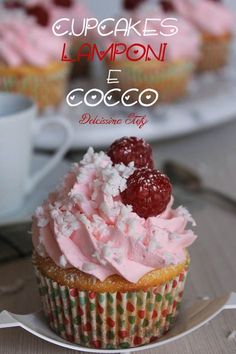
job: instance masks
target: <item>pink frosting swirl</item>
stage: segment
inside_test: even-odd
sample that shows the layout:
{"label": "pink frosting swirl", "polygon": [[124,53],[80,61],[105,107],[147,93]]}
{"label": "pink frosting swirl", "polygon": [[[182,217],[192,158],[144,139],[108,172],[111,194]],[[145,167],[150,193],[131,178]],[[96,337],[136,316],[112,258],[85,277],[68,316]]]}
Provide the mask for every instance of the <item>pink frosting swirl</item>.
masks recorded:
{"label": "pink frosting swirl", "polygon": [[[82,31],[83,27],[83,20],[86,18],[92,17],[88,7],[76,0],[73,1],[71,6],[67,7],[56,5],[53,1],[45,0],[27,0],[27,5],[30,6],[39,5],[44,7],[47,11],[49,15],[49,27],[51,28],[56,21],[62,18],[76,19],[75,20],[74,29],[77,33],[78,32]],[[68,26],[64,24],[61,24],[61,31],[67,30]]]}
{"label": "pink frosting swirl", "polygon": [[184,261],[186,257],[185,250],[196,238],[193,232],[186,227],[188,222],[195,223],[188,211],[182,207],[172,209],[173,198],[164,212],[160,215],[145,219],[132,212],[132,207],[123,204],[119,193],[125,189],[127,179],[135,170],[132,163],[128,166],[121,164],[113,166],[109,157],[104,152],[96,153],[90,147],[80,164],[75,164],[71,171],[67,174],[61,186],[37,209],[33,218],[33,242],[36,252],[43,257],[50,256],[57,265],[64,268],[74,267],[86,273],[91,274],[102,281],[111,275],[118,274],[131,282],[136,282],[143,276],[154,269],[164,267],[171,264],[177,264]]}
{"label": "pink frosting swirl", "polygon": [[[104,39],[104,44],[108,45],[114,42],[123,42],[130,46],[136,42],[145,46],[150,45],[158,54],[161,43],[167,43],[166,56],[167,61],[181,60],[186,59],[197,60],[200,54],[201,40],[198,30],[190,23],[176,13],[168,14],[164,13],[156,4],[146,4],[146,3],[139,7],[131,15],[130,12],[124,12],[118,17],[130,19],[132,16],[133,22],[140,21],[140,25],[136,28],[143,34],[146,19],[160,19],[161,21],[150,21],[148,25],[148,29],[158,32],[167,32],[161,25],[162,20],[169,17],[177,19],[177,21],[168,22],[173,25],[177,26],[179,30],[178,33],[172,36],[164,36],[160,34],[151,36],[139,35],[133,31],[128,36],[124,36],[122,32],[116,36],[109,39]],[[153,58],[153,54],[150,52],[150,58]]]}
{"label": "pink frosting swirl", "polygon": [[37,66],[44,66],[55,60],[59,60],[61,49],[63,45],[63,40],[60,38],[53,35],[52,31],[47,28],[42,27],[36,24],[33,18],[29,17],[19,10],[15,11],[10,11],[0,7],[0,60],[10,66],[18,66],[23,64],[27,64]]}
{"label": "pink frosting swirl", "polygon": [[[200,36],[198,32],[191,23],[187,21],[182,17],[175,13],[169,14],[164,13],[161,9],[151,4],[141,6],[136,10],[135,16],[137,19],[154,18],[158,18],[162,19],[169,18],[176,18],[177,22],[171,22],[179,28],[178,33],[172,36],[151,36],[143,37],[146,43],[158,48],[161,42],[166,42],[168,46],[166,54],[167,59],[171,60],[186,59],[186,58],[194,60],[198,59],[200,53],[201,41]],[[152,26],[156,29],[156,24]],[[158,28],[163,31],[163,28]]]}
{"label": "pink frosting swirl", "polygon": [[231,33],[233,29],[234,18],[230,11],[222,4],[217,2],[206,0],[199,0],[195,1],[191,0],[172,0],[173,3],[177,12],[185,18],[191,22],[203,32],[207,32],[214,35],[221,35],[225,33]]}

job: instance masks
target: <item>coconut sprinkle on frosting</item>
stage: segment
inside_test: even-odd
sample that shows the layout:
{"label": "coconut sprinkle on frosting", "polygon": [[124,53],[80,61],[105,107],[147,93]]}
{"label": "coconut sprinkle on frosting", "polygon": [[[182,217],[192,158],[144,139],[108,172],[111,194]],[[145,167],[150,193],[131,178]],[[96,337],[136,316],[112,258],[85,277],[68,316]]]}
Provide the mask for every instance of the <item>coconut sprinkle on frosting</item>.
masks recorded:
{"label": "coconut sprinkle on frosting", "polygon": [[74,267],[97,278],[102,281],[111,275],[116,274],[120,275],[131,282],[136,282],[143,276],[154,269],[164,267],[171,264],[175,265],[184,261],[186,257],[185,250],[196,238],[195,234],[187,226],[189,222],[195,225],[193,218],[185,208],[181,207],[173,210],[173,196],[164,213],[154,217],[143,218],[134,213],[130,205],[124,205],[121,200],[120,193],[126,189],[127,178],[136,170],[132,162],[127,166],[121,163],[113,165],[109,156],[103,152],[96,153],[90,147],[81,162],[73,165],[56,191],[50,194],[47,200],[36,211],[33,218],[33,241],[36,252],[43,257],[49,256],[58,266],[63,268]]}

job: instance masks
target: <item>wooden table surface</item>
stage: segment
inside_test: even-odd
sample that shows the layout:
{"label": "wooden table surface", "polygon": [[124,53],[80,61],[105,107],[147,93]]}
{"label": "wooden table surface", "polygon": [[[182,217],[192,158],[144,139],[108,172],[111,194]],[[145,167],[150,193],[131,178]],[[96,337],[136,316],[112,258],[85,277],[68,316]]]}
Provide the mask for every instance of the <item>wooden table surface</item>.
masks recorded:
{"label": "wooden table surface", "polygon": [[[189,207],[197,222],[196,233],[200,236],[191,248],[191,270],[185,294],[185,301],[206,296],[215,297],[236,289],[236,219],[234,213],[223,206],[214,205],[199,196],[195,197],[182,193],[178,189],[177,194],[178,202],[185,204]],[[176,140],[169,141],[154,145],[155,159],[160,167],[162,160],[173,159],[196,169],[203,177],[206,184],[217,189],[236,197],[236,122],[210,131]],[[228,335],[236,329],[236,311],[229,310],[224,312],[207,325],[182,339],[156,349],[143,351],[142,354],[167,353],[184,354],[195,353],[230,354],[236,353],[236,339],[227,339]],[[18,279],[25,279],[26,283],[17,293],[0,295],[0,310],[5,309],[18,313],[26,313],[38,310],[40,306],[39,299],[33,274],[30,259],[24,259],[5,264],[0,266],[0,287],[14,283]],[[0,329],[0,354],[58,354],[62,353],[73,354],[73,351],[62,349],[34,337],[21,329]],[[71,155],[77,161],[81,154]],[[136,353],[141,354],[141,350]]]}

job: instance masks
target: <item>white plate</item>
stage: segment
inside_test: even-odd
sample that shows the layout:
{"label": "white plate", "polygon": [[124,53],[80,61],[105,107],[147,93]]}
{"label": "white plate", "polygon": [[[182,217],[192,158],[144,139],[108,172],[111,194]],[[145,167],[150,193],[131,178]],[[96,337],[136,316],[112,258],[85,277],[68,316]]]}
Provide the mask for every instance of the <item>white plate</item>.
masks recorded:
{"label": "white plate", "polygon": [[[42,180],[34,191],[26,198],[24,203],[19,210],[13,212],[5,215],[0,218],[0,225],[17,222],[30,221],[35,208],[41,204],[43,200],[47,197],[48,193],[54,190],[60,180],[63,176],[68,170],[70,166],[70,162],[62,161],[57,166],[49,175]],[[33,156],[31,172],[32,173],[36,171],[48,161],[49,157],[45,155],[35,154]]]}
{"label": "white plate", "polygon": [[[146,109],[133,108],[132,111],[127,110],[122,106],[117,106],[112,108],[102,107],[89,108],[85,106],[74,107],[70,107],[65,103],[56,115],[64,117],[70,121],[74,128],[74,138],[71,149],[87,148],[90,144],[95,147],[108,145],[115,139],[124,135],[132,135],[141,136],[146,139],[156,141],[179,136],[199,131],[225,123],[236,118],[236,72],[235,68],[236,56],[236,43],[234,43],[230,63],[227,67],[216,73],[208,73],[198,76],[191,82],[188,95],[180,102],[167,105],[159,105],[154,109]],[[82,125],[78,122],[84,112],[89,112],[92,116],[96,115],[105,117],[122,118],[127,117],[128,113],[135,112],[139,114],[146,115],[150,122],[141,129],[136,126],[122,125],[113,126],[107,125],[95,126],[97,125]],[[56,149],[61,142],[62,132],[56,127],[51,126],[39,136],[35,142],[36,147],[42,149]],[[100,78],[95,75],[93,80],[74,82],[73,88],[78,87],[89,88],[101,86],[105,83],[106,73],[100,69]]]}
{"label": "white plate", "polygon": [[236,293],[232,293],[216,299],[202,300],[195,303],[191,307],[182,306],[181,312],[175,325],[167,334],[158,340],[148,344],[138,347],[126,349],[100,349],[88,348],[70,343],[55,334],[49,327],[42,311],[36,313],[25,315],[16,315],[5,310],[0,313],[0,328],[21,327],[32,334],[44,340],[62,347],[77,351],[95,353],[99,354],[104,353],[108,354],[117,353],[129,354],[132,352],[140,351],[157,347],[171,342],[181,338],[199,328],[219,314],[224,309],[236,309]]}

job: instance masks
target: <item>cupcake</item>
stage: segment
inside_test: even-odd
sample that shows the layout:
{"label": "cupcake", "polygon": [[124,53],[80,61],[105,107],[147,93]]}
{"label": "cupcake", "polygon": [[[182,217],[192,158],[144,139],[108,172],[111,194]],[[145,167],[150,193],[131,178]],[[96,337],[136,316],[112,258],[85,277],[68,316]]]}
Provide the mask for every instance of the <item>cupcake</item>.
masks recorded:
{"label": "cupcake", "polygon": [[79,164],[75,164],[56,191],[49,196],[42,206],[37,209],[33,217],[32,233],[34,249],[33,261],[38,281],[44,312],[52,329],[64,339],[91,348],[105,348],[109,349],[134,347],[156,340],[170,329],[178,314],[190,261],[186,248],[195,240],[196,236],[187,226],[189,222],[194,224],[194,220],[186,209],[181,206],[174,210],[170,181],[166,176],[153,168],[150,146],[141,139],[133,138],[121,138],[110,146],[107,152],[96,153],[90,148]]}
{"label": "cupcake", "polygon": [[196,1],[186,0],[163,0],[164,7],[168,10],[168,9],[172,4],[176,12],[192,23],[201,34],[202,40],[201,55],[197,67],[198,71],[215,70],[225,66],[228,62],[233,33],[233,17],[229,10],[219,1],[207,0],[200,0]]}
{"label": "cupcake", "polygon": [[[145,47],[150,46],[158,55],[161,43],[167,43],[164,61],[158,61],[151,52],[147,60],[143,59],[138,61],[130,61],[124,56],[112,62],[107,61],[108,67],[112,69],[123,69],[119,74],[120,84],[120,88],[125,91],[131,88],[137,88],[140,90],[151,88],[159,92],[159,102],[171,102],[183,97],[186,93],[189,82],[195,69],[195,63],[198,59],[200,48],[200,38],[198,33],[193,26],[183,19],[176,15],[173,17],[178,17],[178,24],[179,30],[178,34],[171,36],[140,36],[133,32],[128,36],[119,35],[113,38],[111,42],[124,43],[128,46],[132,46],[135,42]],[[139,29],[142,33],[146,18],[158,18],[162,19],[166,18],[166,14],[157,6],[153,4],[150,5],[145,3],[140,5],[135,10],[126,12],[121,17],[131,18],[135,21],[141,20]],[[158,32],[164,29],[160,27],[160,22],[155,22],[152,29]],[[138,48],[134,47],[134,53],[143,50]],[[151,30],[151,23],[149,27]]]}
{"label": "cupcake", "polygon": [[20,10],[7,10],[2,7],[0,10],[0,91],[18,92],[30,97],[36,102],[40,110],[49,107],[57,107],[63,99],[65,91],[68,74],[68,66],[64,63],[60,62],[60,54],[63,43],[61,39],[54,36],[52,32],[45,27],[39,26],[34,19],[27,16]]}

